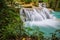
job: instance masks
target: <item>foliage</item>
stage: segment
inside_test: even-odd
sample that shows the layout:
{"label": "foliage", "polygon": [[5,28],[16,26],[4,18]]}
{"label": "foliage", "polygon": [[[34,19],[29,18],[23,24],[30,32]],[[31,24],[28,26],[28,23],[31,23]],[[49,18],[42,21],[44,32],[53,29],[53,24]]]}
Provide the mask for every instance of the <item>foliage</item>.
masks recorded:
{"label": "foliage", "polygon": [[36,26],[32,27],[34,28],[28,27],[24,27],[22,33],[21,32],[22,36],[27,37],[25,36],[30,37],[36,37],[40,38],[38,39],[43,38],[43,34],[44,34],[41,30],[40,32],[40,28]]}
{"label": "foliage", "polygon": [[[2,23],[2,27],[3,25],[2,29],[4,29],[4,32],[3,32],[6,38],[6,35],[16,35],[14,36],[18,35],[19,32],[20,34],[20,28],[21,24],[18,14],[17,16],[17,12],[15,15],[15,13],[11,11],[10,10],[7,14],[8,17],[5,17],[6,23],[4,24]],[[2,22],[5,20],[3,18]]]}
{"label": "foliage", "polygon": [[48,0],[43,0],[43,2],[48,2]]}
{"label": "foliage", "polygon": [[24,0],[25,3],[31,3],[33,1],[31,0]]}
{"label": "foliage", "polygon": [[54,0],[56,1],[52,0],[49,0],[48,2],[50,6],[50,8],[53,8],[55,10],[59,9],[60,0]]}
{"label": "foliage", "polygon": [[60,38],[60,29],[57,29],[54,33],[50,33],[52,34],[51,40],[59,40]]}
{"label": "foliage", "polygon": [[39,0],[32,0],[32,2],[37,2]]}
{"label": "foliage", "polygon": [[20,32],[21,34],[21,27],[23,23],[20,18],[19,12],[15,10],[17,10],[17,9],[7,6],[6,2],[7,3],[8,2],[4,0],[0,0],[0,40],[11,40],[16,39],[20,34],[21,36]]}

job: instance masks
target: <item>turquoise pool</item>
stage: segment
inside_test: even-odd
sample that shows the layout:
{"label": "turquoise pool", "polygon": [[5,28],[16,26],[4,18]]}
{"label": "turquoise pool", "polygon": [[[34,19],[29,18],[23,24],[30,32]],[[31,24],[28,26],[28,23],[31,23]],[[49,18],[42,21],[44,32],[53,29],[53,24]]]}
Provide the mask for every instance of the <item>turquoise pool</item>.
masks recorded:
{"label": "turquoise pool", "polygon": [[56,18],[60,18],[60,12],[59,12],[55,11],[57,12],[52,13]]}
{"label": "turquoise pool", "polygon": [[[44,32],[44,36],[51,36],[51,34],[50,33],[54,33],[57,29],[60,29],[60,12],[55,12],[51,14],[54,15],[56,18],[55,20],[46,20],[41,22],[27,22],[25,23],[26,25],[25,25],[26,27],[31,27],[31,28],[34,28],[34,26],[40,27],[40,30],[43,32]],[[59,33],[58,35],[60,35]],[[36,25],[33,24],[36,24]],[[32,25],[32,26],[31,26]],[[38,26],[37,26],[38,25]]]}

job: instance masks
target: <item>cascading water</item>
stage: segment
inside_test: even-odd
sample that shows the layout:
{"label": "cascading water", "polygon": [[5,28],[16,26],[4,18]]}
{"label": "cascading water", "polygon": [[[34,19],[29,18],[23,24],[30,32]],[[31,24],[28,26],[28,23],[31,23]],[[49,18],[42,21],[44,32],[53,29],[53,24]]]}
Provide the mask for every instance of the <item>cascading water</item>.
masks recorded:
{"label": "cascading water", "polygon": [[31,8],[31,10],[28,8],[24,8],[22,12],[22,14],[24,10],[25,16],[26,17],[25,20],[28,21],[42,21],[46,19],[53,19],[53,18],[50,13],[48,9],[47,8],[39,9],[35,8]]}
{"label": "cascading water", "polygon": [[[47,8],[43,7],[42,8],[38,7],[35,8],[22,8],[20,11],[21,17],[25,25],[23,26],[28,27],[34,28],[33,27],[33,26],[37,26],[41,28],[42,32],[43,31],[48,35],[50,34],[47,34],[55,31],[55,30],[60,28],[60,23],[59,25],[60,21],[57,21],[55,17],[55,15],[54,17],[51,13],[50,15],[50,12]],[[48,31],[51,30],[53,31]]]}

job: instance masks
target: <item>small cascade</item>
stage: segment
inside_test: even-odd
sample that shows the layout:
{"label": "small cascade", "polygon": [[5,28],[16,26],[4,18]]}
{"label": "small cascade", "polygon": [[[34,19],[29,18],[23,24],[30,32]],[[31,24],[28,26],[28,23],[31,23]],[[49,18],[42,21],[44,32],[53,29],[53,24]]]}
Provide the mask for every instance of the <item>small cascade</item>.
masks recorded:
{"label": "small cascade", "polygon": [[47,19],[49,19],[53,18],[53,16],[52,18],[50,12],[47,8],[43,8],[43,13],[45,13]]}
{"label": "small cascade", "polygon": [[46,14],[42,12],[44,11],[42,10],[38,8],[39,9],[35,8],[38,13],[42,16],[44,20],[47,19],[46,16]]}
{"label": "small cascade", "polygon": [[49,19],[54,19],[55,17],[49,13],[54,12],[53,10],[50,10],[46,8],[46,4],[43,5],[43,3],[39,3],[39,7],[27,8],[22,8],[20,11],[21,16],[24,16],[22,17],[21,17],[23,21],[41,21]]}
{"label": "small cascade", "polygon": [[[51,11],[45,7],[40,6],[43,4],[39,5],[40,7],[27,8],[21,8],[20,10],[20,14],[21,18],[24,23],[24,27],[29,27],[34,28],[35,26],[40,27],[41,31],[45,32],[48,36],[49,34],[47,33],[52,33],[54,30],[59,29],[60,29],[60,20],[58,20],[54,17],[56,16],[54,16],[50,13],[55,11],[51,10]],[[50,32],[50,30],[51,30],[51,31]]]}
{"label": "small cascade", "polygon": [[33,8],[34,12],[33,11],[35,19],[34,21],[37,20],[35,21],[40,21],[44,20],[42,16],[34,9]]}
{"label": "small cascade", "polygon": [[24,16],[23,15],[26,15],[25,16],[25,18],[26,19],[21,19],[27,21],[42,21],[48,19],[53,19],[53,17],[50,13],[50,11],[46,8],[41,8],[43,9],[37,8],[23,8],[23,10],[21,9],[22,10],[21,14],[24,14],[22,15],[24,17]]}

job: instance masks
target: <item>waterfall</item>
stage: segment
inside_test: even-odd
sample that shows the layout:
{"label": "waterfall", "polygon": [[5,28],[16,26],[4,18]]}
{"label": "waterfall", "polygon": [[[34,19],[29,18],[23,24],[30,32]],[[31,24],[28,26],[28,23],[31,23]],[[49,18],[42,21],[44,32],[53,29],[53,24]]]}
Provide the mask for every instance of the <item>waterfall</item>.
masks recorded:
{"label": "waterfall", "polygon": [[[34,28],[35,26],[40,27],[41,31],[45,32],[49,37],[49,33],[51,33],[55,31],[56,29],[60,29],[60,20],[58,20],[55,18],[56,17],[52,15],[51,12],[52,11],[53,12],[55,11],[52,10],[50,11],[50,10],[45,7],[40,6],[40,7],[27,8],[21,8],[20,10],[20,14],[21,18],[24,23],[24,27],[29,27]],[[50,32],[50,30],[51,30],[51,31]]]}
{"label": "waterfall", "polygon": [[34,9],[33,8],[34,12],[33,13],[35,14],[33,14],[35,18],[34,21],[37,20],[35,21],[40,21],[44,20],[42,16]]}
{"label": "waterfall", "polygon": [[[21,18],[25,24],[26,25],[34,26],[35,25],[40,26],[38,25],[43,26],[44,25],[45,26],[46,25],[51,26],[55,28],[55,26],[57,26],[59,24],[56,20],[55,22],[56,17],[51,14],[50,10],[44,7],[34,7],[32,8],[21,8],[20,12]],[[53,12],[54,12],[54,11],[53,10]]]}
{"label": "waterfall", "polygon": [[26,25],[35,26],[33,25],[41,26],[45,26],[46,25],[51,26],[55,28],[55,25],[56,27],[59,23],[55,20],[55,16],[52,15],[48,9],[43,7],[43,8],[36,7],[34,8],[22,8],[20,11],[21,18],[25,24]]}
{"label": "waterfall", "polygon": [[[51,16],[50,12],[47,8],[43,8],[41,9],[37,7],[38,8],[23,8],[23,11],[21,8],[21,12],[20,12],[23,17],[22,16],[22,20],[29,21],[42,21],[48,19],[53,19],[53,16]],[[25,19],[24,16],[23,15],[25,15]],[[23,18],[24,18],[24,19],[23,20]]]}

